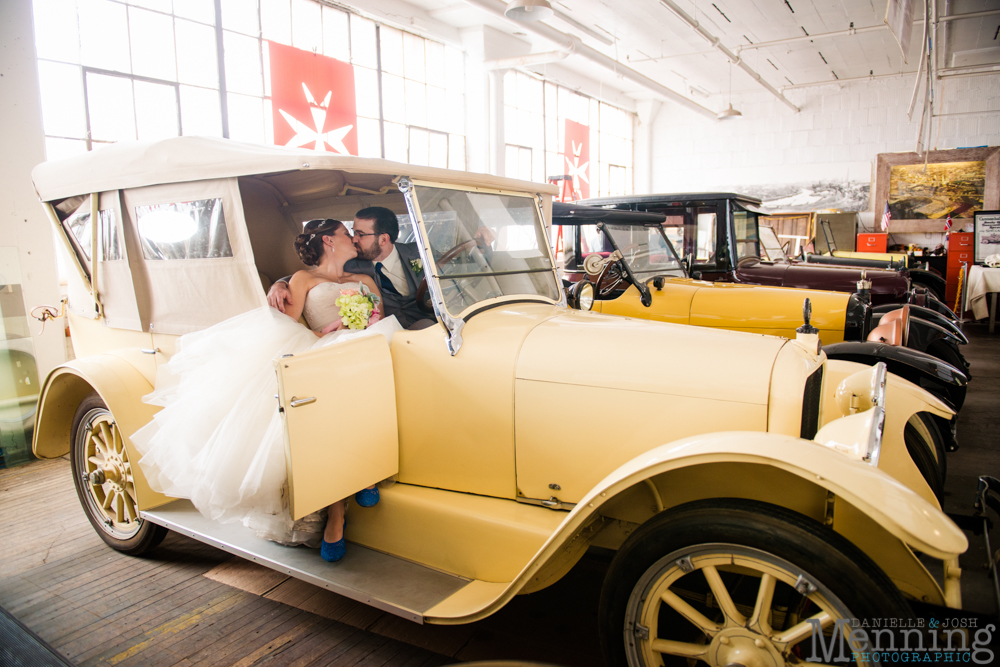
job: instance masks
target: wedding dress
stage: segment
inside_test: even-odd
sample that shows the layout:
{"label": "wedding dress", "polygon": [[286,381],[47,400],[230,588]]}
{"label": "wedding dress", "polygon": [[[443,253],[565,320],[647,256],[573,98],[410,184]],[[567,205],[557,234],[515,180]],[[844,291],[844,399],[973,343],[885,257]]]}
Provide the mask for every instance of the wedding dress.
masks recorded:
{"label": "wedding dress", "polygon": [[276,400],[277,380],[273,358],[335,344],[357,336],[383,335],[389,340],[401,328],[395,317],[388,317],[361,331],[340,330],[318,338],[314,335],[340,316],[336,301],[342,289],[359,290],[359,284],[323,282],[308,291],[303,310],[312,332],[270,306],[254,310],[178,339],[176,354],[157,371],[155,390],[142,401],[163,407],[149,424],[130,436],[141,456],[139,463],[152,489],[172,497],[188,498],[204,516],[222,522],[241,522],[262,537],[284,543],[303,543],[317,547],[325,519],[319,513],[293,523],[288,512],[283,425]]}

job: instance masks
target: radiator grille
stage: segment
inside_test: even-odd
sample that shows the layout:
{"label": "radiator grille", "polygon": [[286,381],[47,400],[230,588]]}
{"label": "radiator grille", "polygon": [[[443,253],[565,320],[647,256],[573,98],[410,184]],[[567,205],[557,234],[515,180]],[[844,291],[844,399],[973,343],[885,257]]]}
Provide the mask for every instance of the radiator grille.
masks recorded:
{"label": "radiator grille", "polygon": [[813,439],[818,431],[820,403],[821,397],[823,373],[824,366],[821,366],[806,379],[803,397],[800,437],[804,439]]}

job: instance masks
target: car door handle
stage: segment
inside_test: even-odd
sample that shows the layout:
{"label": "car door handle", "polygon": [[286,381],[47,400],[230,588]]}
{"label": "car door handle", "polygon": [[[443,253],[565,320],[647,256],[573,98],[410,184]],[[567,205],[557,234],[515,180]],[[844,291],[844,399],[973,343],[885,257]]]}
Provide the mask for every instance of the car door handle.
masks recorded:
{"label": "car door handle", "polygon": [[317,399],[314,397],[308,397],[299,399],[293,396],[290,402],[290,406],[293,408],[302,406],[310,404],[316,402]]}

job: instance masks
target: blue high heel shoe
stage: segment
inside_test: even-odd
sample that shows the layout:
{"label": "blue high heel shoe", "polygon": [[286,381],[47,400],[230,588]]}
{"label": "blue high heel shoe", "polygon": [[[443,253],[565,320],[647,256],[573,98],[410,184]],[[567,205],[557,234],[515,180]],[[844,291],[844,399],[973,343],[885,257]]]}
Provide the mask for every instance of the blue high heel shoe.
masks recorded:
{"label": "blue high heel shoe", "polygon": [[[341,539],[331,543],[324,540],[321,541],[321,557],[328,562],[337,562],[344,558],[346,551],[346,533]],[[344,529],[346,532],[346,516],[344,522]]]}
{"label": "blue high heel shoe", "polygon": [[354,498],[358,505],[362,507],[369,508],[375,506],[380,500],[379,488],[375,487],[371,489],[365,488],[355,494]]}

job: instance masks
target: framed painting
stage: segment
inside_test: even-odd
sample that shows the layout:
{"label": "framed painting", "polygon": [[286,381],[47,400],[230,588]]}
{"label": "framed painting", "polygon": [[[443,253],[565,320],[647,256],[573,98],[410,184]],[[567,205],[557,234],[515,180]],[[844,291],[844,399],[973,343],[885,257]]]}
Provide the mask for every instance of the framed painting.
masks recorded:
{"label": "framed painting", "polygon": [[975,239],[974,252],[974,262],[981,265],[989,256],[1000,253],[1000,211],[994,210],[992,211],[977,211],[974,215],[974,235]]}
{"label": "framed painting", "polygon": [[914,153],[886,153],[877,155],[873,204],[877,219],[888,203],[891,216],[889,232],[944,232],[949,214],[955,231],[971,230],[976,211],[1000,209],[1000,146],[932,151],[925,155]]}

